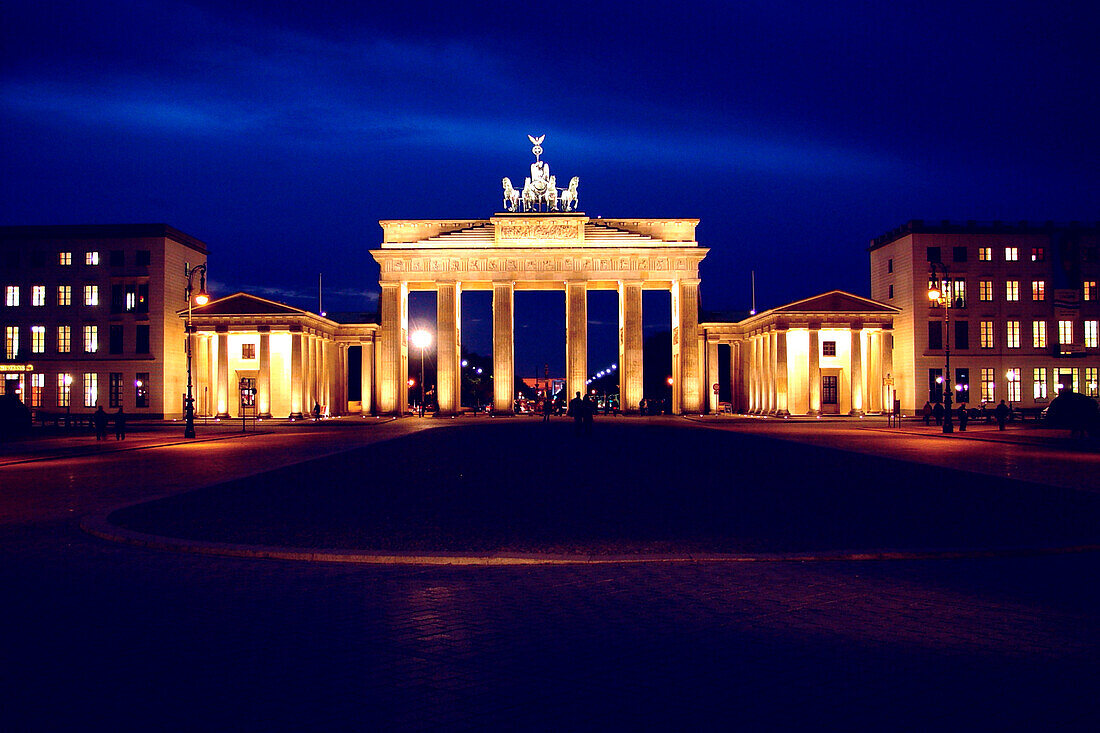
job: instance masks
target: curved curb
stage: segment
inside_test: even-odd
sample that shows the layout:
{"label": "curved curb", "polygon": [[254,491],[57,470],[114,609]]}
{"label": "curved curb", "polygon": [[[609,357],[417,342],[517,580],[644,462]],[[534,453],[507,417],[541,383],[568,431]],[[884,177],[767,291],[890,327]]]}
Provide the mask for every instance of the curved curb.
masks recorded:
{"label": "curved curb", "polygon": [[83,517],[79,527],[90,535],[112,542],[157,550],[214,556],[259,559],[271,559],[307,562],[428,566],[443,565],[486,566],[545,565],[602,565],[680,563],[822,562],[975,559],[1026,557],[1080,553],[1100,551],[1100,544],[1029,548],[1009,548],[985,550],[965,550],[951,549],[839,551],[801,553],[677,554],[597,555],[543,553],[491,553],[482,555],[444,552],[353,551],[334,549],[307,550],[273,546],[231,544],[174,538],[132,531],[111,524],[104,513]]}

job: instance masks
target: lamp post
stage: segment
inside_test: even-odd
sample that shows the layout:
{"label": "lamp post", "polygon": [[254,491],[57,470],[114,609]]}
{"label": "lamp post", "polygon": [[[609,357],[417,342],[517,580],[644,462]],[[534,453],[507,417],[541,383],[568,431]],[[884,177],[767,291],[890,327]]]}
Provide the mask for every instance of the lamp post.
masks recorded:
{"label": "lamp post", "polygon": [[[928,298],[933,303],[940,302],[944,309],[944,331],[945,371],[943,383],[944,387],[944,408],[943,433],[949,434],[954,432],[952,413],[952,392],[954,388],[950,367],[950,315],[951,295],[948,291],[949,287],[948,274],[946,267],[941,262],[930,262],[930,268]],[[943,276],[941,280],[937,275],[937,268]]]}
{"label": "lamp post", "polygon": [[431,342],[431,335],[427,330],[419,329],[411,334],[410,338],[414,346],[420,350],[420,402],[419,415],[423,418],[425,407],[424,362],[425,351]]}
{"label": "lamp post", "polygon": [[[188,308],[187,335],[186,343],[187,369],[187,394],[185,400],[185,438],[195,438],[194,415],[194,399],[192,393],[192,347],[191,343],[192,329],[192,304],[205,305],[210,299],[205,287],[207,268],[205,262],[189,269],[187,273],[188,282],[185,292]],[[199,288],[198,293],[194,293],[194,277],[197,272],[200,276]]]}

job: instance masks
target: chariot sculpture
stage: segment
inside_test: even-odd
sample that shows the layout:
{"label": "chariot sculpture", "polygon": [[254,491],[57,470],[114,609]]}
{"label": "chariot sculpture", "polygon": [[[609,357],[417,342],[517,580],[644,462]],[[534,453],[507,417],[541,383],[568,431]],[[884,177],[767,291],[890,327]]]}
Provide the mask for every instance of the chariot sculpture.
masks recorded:
{"label": "chariot sculpture", "polygon": [[531,175],[525,179],[522,191],[515,189],[508,177],[503,177],[503,205],[506,211],[515,212],[520,209],[524,212],[562,211],[568,212],[577,210],[579,177],[572,177],[568,188],[560,189],[556,186],[556,177],[550,174],[549,164],[541,160],[543,136],[536,137],[527,135],[533,146],[532,151],[536,158],[530,169]]}

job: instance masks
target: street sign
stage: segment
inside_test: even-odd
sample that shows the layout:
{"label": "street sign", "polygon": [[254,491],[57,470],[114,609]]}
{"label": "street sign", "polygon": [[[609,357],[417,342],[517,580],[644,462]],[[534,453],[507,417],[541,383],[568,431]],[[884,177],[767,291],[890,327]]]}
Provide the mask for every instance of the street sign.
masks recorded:
{"label": "street sign", "polygon": [[718,383],[715,383],[712,388],[714,393],[717,394],[720,392],[720,388]]}

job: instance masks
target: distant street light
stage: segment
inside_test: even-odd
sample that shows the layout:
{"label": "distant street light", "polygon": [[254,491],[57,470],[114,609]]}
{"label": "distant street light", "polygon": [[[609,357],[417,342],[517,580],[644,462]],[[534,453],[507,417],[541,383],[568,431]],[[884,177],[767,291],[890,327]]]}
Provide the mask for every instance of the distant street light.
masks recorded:
{"label": "distant street light", "polygon": [[420,397],[419,416],[423,418],[425,409],[424,360],[425,350],[431,343],[432,338],[430,332],[420,329],[411,334],[410,339],[414,347],[420,349]]}
{"label": "distant street light", "polygon": [[[952,417],[952,392],[954,388],[950,368],[950,312],[951,298],[949,277],[947,269],[941,262],[929,262],[930,268],[928,298],[931,304],[941,303],[944,309],[944,334],[945,368],[943,378],[944,409],[943,433],[949,434],[954,432]],[[937,268],[940,272],[942,279],[937,276]]]}
{"label": "distant street light", "polygon": [[[206,263],[202,263],[191,268],[187,272],[188,283],[185,292],[188,308],[187,333],[187,392],[185,400],[185,438],[195,438],[194,417],[194,400],[192,392],[192,309],[192,303],[202,306],[209,302],[209,296],[205,289],[207,269]],[[194,294],[194,277],[196,273],[200,274],[199,291]]]}

